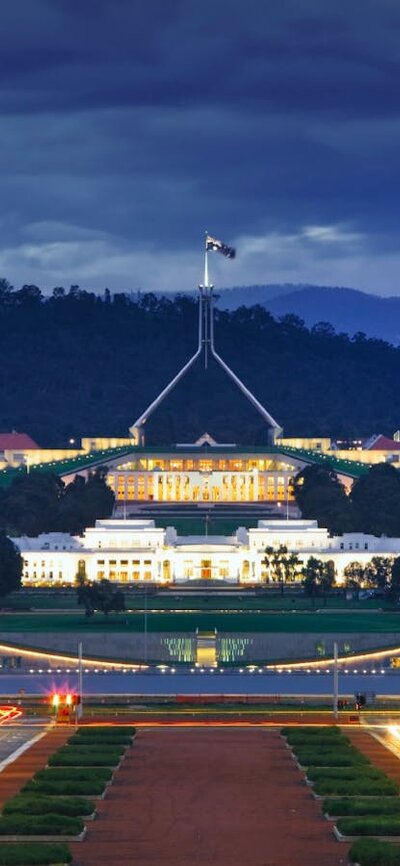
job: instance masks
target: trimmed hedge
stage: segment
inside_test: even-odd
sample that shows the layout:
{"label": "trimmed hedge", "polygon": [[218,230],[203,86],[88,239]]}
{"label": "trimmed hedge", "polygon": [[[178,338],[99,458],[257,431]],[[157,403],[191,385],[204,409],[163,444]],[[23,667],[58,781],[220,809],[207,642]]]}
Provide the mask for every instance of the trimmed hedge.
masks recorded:
{"label": "trimmed hedge", "polygon": [[75,741],[69,741],[57,751],[79,751],[86,752],[105,751],[105,752],[118,751],[121,755],[125,750],[128,744],[118,741],[114,742],[109,740],[104,741],[91,740],[82,742],[80,737]]}
{"label": "trimmed hedge", "polygon": [[103,793],[105,786],[104,781],[94,778],[86,782],[84,781],[67,780],[63,781],[42,781],[30,780],[22,789],[22,794],[36,795],[63,796],[81,796],[85,797],[98,796]]}
{"label": "trimmed hedge", "polygon": [[125,751],[125,746],[118,745],[102,746],[101,744],[85,745],[79,746],[74,744],[72,745],[65,745],[58,749],[54,754],[59,755],[75,755],[77,758],[81,756],[84,757],[99,754],[112,757],[118,756],[119,759]]}
{"label": "trimmed hedge", "polygon": [[48,768],[37,771],[33,777],[33,781],[86,781],[97,780],[106,783],[111,779],[113,772],[111,768],[105,767],[82,768],[76,767],[67,768],[61,767],[48,767]]}
{"label": "trimmed hedge", "polygon": [[343,733],[339,727],[329,726],[298,726],[294,727],[284,727],[281,729],[281,733],[288,738],[292,736],[303,736],[314,737],[323,734],[329,737],[344,737]]}
{"label": "trimmed hedge", "polygon": [[296,749],[294,753],[299,763],[305,766],[316,766],[347,767],[355,765],[365,765],[371,763],[364,755],[357,751],[344,750],[342,751],[330,751],[327,749]]}
{"label": "trimmed hedge", "polygon": [[349,857],[351,862],[360,864],[360,866],[400,866],[400,847],[391,843],[370,838],[363,838],[354,842],[349,852]]}
{"label": "trimmed hedge", "polygon": [[76,755],[75,753],[71,754],[61,754],[57,753],[49,759],[49,766],[56,767],[90,767],[103,766],[114,767],[118,765],[120,760],[120,755],[116,754],[112,755],[108,754],[104,754],[97,752],[93,754],[88,754]]}
{"label": "trimmed hedge", "polygon": [[88,737],[77,734],[68,740],[68,746],[82,748],[99,748],[103,747],[110,748],[114,747],[124,749],[128,747],[132,744],[132,738],[129,737],[125,738],[107,736],[107,738]]}
{"label": "trimmed hedge", "polygon": [[77,817],[69,817],[64,815],[60,815],[50,812],[46,816],[14,814],[0,817],[0,835],[69,835],[74,836],[80,834],[84,828],[84,824],[81,818]]}
{"label": "trimmed hedge", "polygon": [[79,727],[77,733],[79,734],[83,733],[88,736],[101,736],[105,737],[108,735],[116,736],[114,735],[121,733],[121,735],[133,737],[136,733],[136,729],[134,726],[126,725],[116,726],[118,725],[88,725]]}
{"label": "trimmed hedge", "polygon": [[346,797],[340,798],[329,798],[324,801],[323,806],[323,812],[332,816],[337,816],[341,817],[350,816],[379,815],[386,816],[392,814],[400,814],[400,798],[394,796],[389,797],[365,798],[350,798]]}
{"label": "trimmed hedge", "polygon": [[341,782],[339,779],[320,780],[314,784],[314,790],[316,794],[323,796],[335,795],[338,796],[380,796],[397,795],[399,792],[399,784],[387,778],[379,780],[370,779],[363,777],[350,781]]}
{"label": "trimmed hedge", "polygon": [[31,815],[48,815],[49,813],[74,817],[78,817],[91,815],[95,809],[94,803],[88,799],[70,796],[56,798],[49,796],[44,796],[36,797],[19,794],[7,801],[3,809],[3,815],[7,815],[17,813]]}
{"label": "trimmed hedge", "polygon": [[336,823],[337,828],[343,835],[354,836],[387,835],[400,835],[400,816],[392,815],[390,816],[375,816],[347,817],[339,818]]}
{"label": "trimmed hedge", "polygon": [[384,771],[378,768],[361,764],[345,768],[335,767],[321,767],[309,766],[307,769],[307,777],[310,781],[314,781],[336,779],[340,781],[353,780],[361,778],[367,778],[375,780],[388,779]]}
{"label": "trimmed hedge", "polygon": [[62,843],[45,843],[39,842],[17,843],[0,843],[0,866],[49,866],[53,864],[71,863],[72,859],[72,855],[67,845]]}

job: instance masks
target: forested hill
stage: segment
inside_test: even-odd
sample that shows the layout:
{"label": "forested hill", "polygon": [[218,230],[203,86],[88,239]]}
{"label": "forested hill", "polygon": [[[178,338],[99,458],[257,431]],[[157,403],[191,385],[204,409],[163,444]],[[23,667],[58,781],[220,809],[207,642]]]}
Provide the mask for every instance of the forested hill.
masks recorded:
{"label": "forested hill", "polygon": [[[100,297],[74,288],[68,294],[58,288],[50,298],[43,299],[38,288],[27,286],[16,292],[0,280],[0,430],[28,431],[42,445],[65,445],[69,437],[83,435],[126,435],[129,426],[195,350],[197,339],[197,305],[192,297],[160,298],[147,294],[134,301],[122,295]],[[219,352],[283,426],[286,434],[367,435],[374,432],[389,434],[400,427],[400,349],[359,334],[351,338],[335,333],[329,325],[316,325],[309,331],[298,318],[289,315],[277,321],[261,306],[228,311],[216,310],[216,339]],[[214,363],[206,372],[199,362],[148,423],[147,437],[148,443],[191,442],[206,430],[220,440],[259,445],[265,441],[264,423]]]}

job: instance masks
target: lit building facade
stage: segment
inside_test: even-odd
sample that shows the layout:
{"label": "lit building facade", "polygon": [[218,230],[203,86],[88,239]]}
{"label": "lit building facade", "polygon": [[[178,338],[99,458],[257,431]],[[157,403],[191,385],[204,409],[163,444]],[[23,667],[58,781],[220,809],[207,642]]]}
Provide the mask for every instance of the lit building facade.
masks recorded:
{"label": "lit building facade", "polygon": [[297,554],[301,564],[305,564],[310,556],[334,563],[338,584],[343,583],[345,567],[355,561],[365,566],[373,556],[393,557],[400,555],[400,539],[376,537],[359,533],[352,533],[331,537],[326,529],[318,527],[316,520],[259,520],[256,528],[239,527],[232,536],[179,536],[173,527],[157,528],[153,520],[112,520],[97,520],[95,527],[87,529],[81,537],[57,533],[51,533],[33,538],[23,537],[13,539],[23,558],[23,586],[58,585],[73,585],[77,574],[85,574],[89,580],[107,579],[120,584],[152,583],[156,584],[185,583],[193,580],[222,581],[237,584],[250,585],[262,583],[270,579],[264,561],[266,547],[278,549],[281,544]]}

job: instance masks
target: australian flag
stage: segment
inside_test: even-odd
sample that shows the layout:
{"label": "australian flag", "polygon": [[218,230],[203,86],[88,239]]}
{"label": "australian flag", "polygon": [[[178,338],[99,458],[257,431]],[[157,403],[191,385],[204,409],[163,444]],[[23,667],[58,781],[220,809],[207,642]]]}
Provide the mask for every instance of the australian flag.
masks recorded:
{"label": "australian flag", "polygon": [[219,240],[207,234],[206,237],[206,250],[216,251],[222,253],[226,257],[231,259],[235,258],[236,252],[235,248],[231,247]]}

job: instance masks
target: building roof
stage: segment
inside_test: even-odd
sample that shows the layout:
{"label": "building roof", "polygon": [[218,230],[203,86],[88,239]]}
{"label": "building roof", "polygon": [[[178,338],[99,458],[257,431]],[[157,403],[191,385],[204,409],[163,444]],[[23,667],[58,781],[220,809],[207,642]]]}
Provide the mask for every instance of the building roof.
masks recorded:
{"label": "building roof", "polygon": [[377,435],[368,443],[364,446],[366,450],[370,450],[372,451],[376,450],[393,451],[400,451],[400,442],[389,438],[382,435]]}
{"label": "building roof", "polygon": [[0,451],[10,450],[11,451],[23,451],[31,449],[38,449],[39,445],[26,433],[19,433],[15,431],[12,432],[0,433]]}

